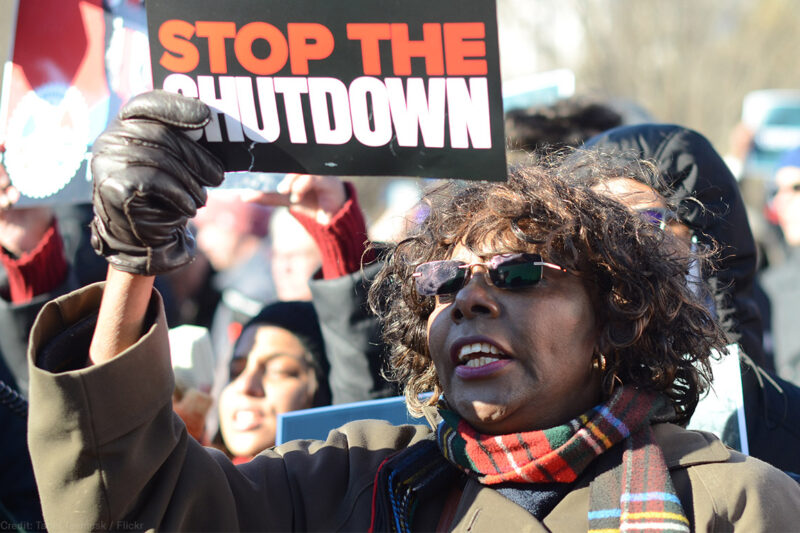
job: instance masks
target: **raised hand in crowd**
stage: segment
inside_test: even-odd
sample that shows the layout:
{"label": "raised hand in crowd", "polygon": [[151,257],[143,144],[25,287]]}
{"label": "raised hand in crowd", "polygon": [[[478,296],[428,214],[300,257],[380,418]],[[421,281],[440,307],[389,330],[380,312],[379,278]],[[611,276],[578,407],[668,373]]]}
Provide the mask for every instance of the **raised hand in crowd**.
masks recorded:
{"label": "raised hand in crowd", "polygon": [[287,174],[279,184],[276,192],[247,191],[240,194],[243,200],[259,203],[263,205],[282,206],[288,206],[293,214],[307,217],[324,226],[330,223],[336,213],[340,210],[347,200],[347,192],[344,184],[337,176],[327,176],[303,174]]}
{"label": "raised hand in crowd", "polygon": [[92,224],[92,243],[97,252],[105,256],[111,265],[90,353],[93,362],[98,363],[111,358],[135,342],[141,333],[155,275],[165,273],[191,261],[195,253],[195,243],[186,223],[206,201],[204,186],[217,186],[223,181],[223,167],[216,157],[185,135],[184,131],[202,128],[209,120],[209,108],[200,101],[161,91],[153,91],[134,98],[121,111],[118,117],[94,143],[92,166],[94,181],[93,202],[96,214]]}
{"label": "raised hand in crowd", "polygon": [[144,275],[153,275],[170,271],[191,261],[195,251],[195,244],[186,223],[206,201],[204,186],[215,186],[221,184],[223,172],[221,164],[211,153],[187,137],[181,130],[199,129],[209,121],[209,109],[202,102],[161,91],[154,91],[135,98],[122,109],[119,116],[97,140],[93,147],[92,169],[94,182],[93,201],[96,215],[92,223],[93,245],[118,270]]}
{"label": "raised hand in crowd", "polygon": [[[288,174],[278,186],[276,193],[250,191],[242,195],[243,200],[256,202],[264,205],[289,206],[289,210],[313,238],[322,258],[321,276],[309,282],[313,303],[320,322],[330,366],[329,380],[333,403],[346,403],[389,396],[397,394],[396,387],[384,378],[382,371],[386,366],[385,347],[380,338],[380,328],[376,318],[365,305],[366,291],[380,264],[376,260],[375,250],[367,247],[368,241],[365,219],[359,206],[355,186],[334,176]],[[273,274],[281,271],[273,266]]]}
{"label": "raised hand in crowd", "polygon": [[328,176],[301,174],[287,174],[277,187],[277,192],[245,191],[239,197],[244,201],[273,206],[287,206],[290,212],[303,226],[313,238],[322,256],[322,279],[333,279],[357,272],[363,264],[369,264],[375,260],[374,250],[367,250],[367,230],[364,216],[358,203],[356,190],[352,183],[346,182],[335,176]]}
{"label": "raised hand in crowd", "polygon": [[30,252],[38,245],[44,235],[53,223],[53,211],[48,207],[29,207],[19,208],[14,206],[20,199],[19,191],[12,185],[9,177],[4,167],[0,163],[0,245],[9,253],[17,257]]}

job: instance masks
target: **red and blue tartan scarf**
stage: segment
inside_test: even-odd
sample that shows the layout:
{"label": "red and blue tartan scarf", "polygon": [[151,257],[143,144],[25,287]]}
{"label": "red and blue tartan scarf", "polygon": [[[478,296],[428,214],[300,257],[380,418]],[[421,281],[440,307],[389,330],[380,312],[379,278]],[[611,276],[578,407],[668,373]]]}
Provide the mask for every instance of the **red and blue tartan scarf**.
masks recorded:
{"label": "red and blue tartan scarf", "polygon": [[689,524],[675,491],[661,450],[655,441],[651,427],[651,418],[664,412],[665,400],[662,395],[621,386],[609,400],[563,425],[543,430],[504,435],[482,435],[452,411],[439,409],[443,419],[437,429],[437,441],[442,454],[447,460],[482,483],[489,486],[509,482],[525,484],[558,482],[572,483],[592,461],[618,443],[624,446],[621,463],[602,473],[590,485],[589,531],[597,533],[625,530],[671,532],[689,532]]}

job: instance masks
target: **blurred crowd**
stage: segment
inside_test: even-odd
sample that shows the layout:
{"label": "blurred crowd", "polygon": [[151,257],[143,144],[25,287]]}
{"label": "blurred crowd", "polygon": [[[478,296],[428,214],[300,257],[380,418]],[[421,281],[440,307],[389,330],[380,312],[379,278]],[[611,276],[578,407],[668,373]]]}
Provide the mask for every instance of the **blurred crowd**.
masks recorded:
{"label": "blurred crowd", "polygon": [[[198,250],[195,261],[156,280],[167,311],[176,381],[173,405],[194,438],[243,462],[274,444],[278,414],[300,409],[400,395],[391,377],[377,325],[364,304],[364,293],[380,256],[381,242],[402,240],[405,231],[428,214],[418,201],[427,180],[409,179],[384,180],[380,188],[329,176],[287,175],[274,193],[212,194],[190,225]],[[742,384],[750,452],[788,472],[800,472],[796,443],[800,442],[800,329],[792,322],[800,310],[800,147],[784,153],[758,195],[739,167],[731,169],[703,135],[679,126],[629,122],[605,100],[576,96],[550,105],[507,112],[508,163],[514,164],[542,154],[569,157],[574,149],[594,150],[634,161],[645,160],[658,167],[661,182],[635,185],[608,184],[608,190],[667,229],[683,236],[687,246],[716,250],[718,258],[715,271],[689,273],[698,285],[708,289],[708,303],[740,351]],[[15,208],[17,194],[4,170],[0,169],[0,378],[5,386],[0,414],[2,457],[1,512],[32,525],[41,519],[25,439],[24,399],[28,393],[26,351],[31,324],[44,303],[70,290],[105,279],[106,261],[91,249],[89,225],[93,215],[89,205]],[[725,161],[745,160],[751,145],[746,131],[736,130]]]}

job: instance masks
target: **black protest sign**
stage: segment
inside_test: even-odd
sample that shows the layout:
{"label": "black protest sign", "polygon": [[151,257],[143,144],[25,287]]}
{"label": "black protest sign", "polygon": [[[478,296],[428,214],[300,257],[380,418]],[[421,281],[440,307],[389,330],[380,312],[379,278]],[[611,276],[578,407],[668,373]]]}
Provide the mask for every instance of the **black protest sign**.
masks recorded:
{"label": "black protest sign", "polygon": [[154,86],[201,99],[215,109],[214,120],[203,129],[201,141],[223,160],[229,171],[303,172],[317,174],[411,176],[503,180],[506,172],[495,2],[491,0],[292,0],[147,0],[147,7]]}

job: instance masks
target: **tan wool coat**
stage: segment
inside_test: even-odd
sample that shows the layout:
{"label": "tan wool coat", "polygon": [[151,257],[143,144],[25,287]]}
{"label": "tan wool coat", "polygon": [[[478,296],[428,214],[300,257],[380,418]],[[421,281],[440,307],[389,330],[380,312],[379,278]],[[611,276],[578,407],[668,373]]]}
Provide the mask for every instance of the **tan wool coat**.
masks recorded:
{"label": "tan wool coat", "polygon": [[[44,307],[32,332],[30,351],[31,392],[29,444],[49,531],[88,531],[96,529],[183,531],[366,531],[370,524],[374,477],[378,466],[387,456],[429,436],[432,429],[422,426],[394,426],[378,421],[357,421],[332,432],[326,441],[295,441],[266,451],[248,463],[235,467],[222,453],[202,447],[190,437],[171,408],[173,381],[164,315],[160,298],[155,291],[151,301],[149,327],[137,343],[112,361],[94,367],[80,368],[87,359],[93,312],[97,313],[103,285],[93,285],[54,301]],[[668,423],[653,426],[684,508],[696,531],[800,531],[800,486],[783,473],[758,460],[731,451],[710,434],[688,431]],[[590,481],[585,475],[542,522],[497,492],[470,480],[460,490],[421,502],[414,528],[430,531],[445,522],[451,531],[587,531]],[[449,521],[440,522],[448,497],[453,511]]]}

